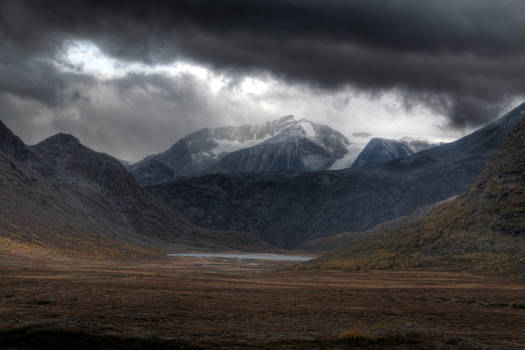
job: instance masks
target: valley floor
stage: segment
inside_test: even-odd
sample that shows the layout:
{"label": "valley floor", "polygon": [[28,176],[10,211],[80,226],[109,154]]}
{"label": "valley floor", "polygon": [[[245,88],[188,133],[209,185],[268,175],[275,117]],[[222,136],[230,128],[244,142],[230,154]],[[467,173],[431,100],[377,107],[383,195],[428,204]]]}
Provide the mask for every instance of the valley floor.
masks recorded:
{"label": "valley floor", "polygon": [[292,262],[273,262],[202,259],[183,257],[135,261],[75,261],[44,258],[34,259],[11,255],[0,255],[0,348],[27,348],[62,349],[76,348],[149,349],[230,349],[240,348],[275,349],[343,349],[358,345],[373,349],[525,349],[525,282],[466,274],[431,271],[313,272],[295,272],[284,270]]}

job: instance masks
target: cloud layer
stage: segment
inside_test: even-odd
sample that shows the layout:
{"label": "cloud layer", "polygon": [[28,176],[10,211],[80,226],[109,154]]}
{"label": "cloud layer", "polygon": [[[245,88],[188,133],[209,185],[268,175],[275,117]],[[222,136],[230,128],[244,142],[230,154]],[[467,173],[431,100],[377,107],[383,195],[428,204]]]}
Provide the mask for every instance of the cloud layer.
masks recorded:
{"label": "cloud layer", "polygon": [[[522,42],[525,31],[525,2],[517,0],[422,1],[418,0],[317,1],[289,0],[283,1],[235,0],[131,1],[126,3],[107,1],[7,1],[0,4],[0,93],[4,98],[38,101],[56,114],[65,113],[71,105],[89,105],[89,99],[82,99],[101,86],[100,79],[75,68],[65,73],[57,68],[57,62],[62,63],[66,43],[81,40],[95,43],[105,54],[123,61],[153,65],[184,61],[202,65],[235,81],[250,75],[267,75],[293,86],[306,86],[317,91],[335,92],[347,89],[373,97],[392,92],[401,98],[405,107],[422,106],[448,119],[449,126],[460,128],[477,126],[495,117],[512,102],[525,96],[525,47]],[[139,90],[153,86],[166,93],[165,97],[187,113],[202,114],[202,101],[211,100],[206,92],[196,102],[187,91],[206,91],[189,82],[186,89],[169,90],[181,80],[168,82],[157,74],[142,74],[102,83],[125,98],[133,85]]]}

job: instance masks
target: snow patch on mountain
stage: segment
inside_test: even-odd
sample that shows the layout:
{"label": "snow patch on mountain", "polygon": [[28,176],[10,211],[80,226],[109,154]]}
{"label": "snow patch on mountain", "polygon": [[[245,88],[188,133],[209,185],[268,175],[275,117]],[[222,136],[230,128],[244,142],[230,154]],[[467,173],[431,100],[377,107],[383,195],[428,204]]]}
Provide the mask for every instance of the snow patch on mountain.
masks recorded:
{"label": "snow patch on mountain", "polygon": [[365,146],[356,143],[352,143],[347,146],[347,153],[341,158],[336,160],[328,170],[338,170],[350,168]]}
{"label": "snow patch on mountain", "polygon": [[150,156],[130,167],[132,172],[141,183],[146,184],[162,183],[184,177],[193,177],[218,172],[293,172],[327,170],[335,162],[344,157],[350,151],[354,152],[350,141],[341,133],[325,125],[315,123],[305,119],[296,120],[292,114],[281,118],[258,125],[230,126],[201,129],[179,140],[165,152]]}
{"label": "snow patch on mountain", "polygon": [[306,134],[307,137],[313,137],[317,136],[317,135],[311,122],[304,119],[303,118],[300,122],[299,120],[299,126],[303,129]]}
{"label": "snow patch on mountain", "polygon": [[212,154],[218,158],[222,156],[245,148],[254,146],[261,142],[263,142],[272,136],[267,136],[261,139],[254,139],[245,142],[233,141],[222,139],[215,139],[217,146],[209,151]]}

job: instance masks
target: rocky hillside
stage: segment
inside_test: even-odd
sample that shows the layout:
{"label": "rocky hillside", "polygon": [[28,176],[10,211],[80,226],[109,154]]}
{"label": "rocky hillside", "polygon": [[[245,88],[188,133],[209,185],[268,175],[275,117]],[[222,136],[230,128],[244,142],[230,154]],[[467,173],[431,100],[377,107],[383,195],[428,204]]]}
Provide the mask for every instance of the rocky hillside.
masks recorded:
{"label": "rocky hillside", "polygon": [[305,241],[344,232],[365,231],[383,222],[408,214],[417,208],[432,204],[463,192],[474,182],[488,162],[496,153],[516,123],[525,113],[525,103],[501,118],[481,129],[454,142],[435,147],[389,163],[372,167],[337,171],[314,172],[295,175],[263,174],[224,174],[177,181],[147,188],[153,193],[178,210],[190,221],[208,228],[249,232],[275,246],[287,248],[296,248]]}
{"label": "rocky hillside", "polygon": [[382,232],[386,230],[391,230],[403,226],[405,226],[420,219],[426,215],[433,209],[456,198],[458,196],[454,196],[442,201],[433,204],[418,208],[406,215],[401,216],[389,221],[383,222],[368,230],[359,232],[345,232],[330,236],[314,239],[303,243],[296,249],[299,251],[316,253],[325,252],[329,252],[356,241]]}
{"label": "rocky hillside", "polygon": [[379,138],[372,138],[360,153],[351,166],[351,168],[368,167],[387,163],[394,160],[404,158],[408,156],[446,143],[447,142],[415,137],[404,137],[398,140]]}
{"label": "rocky hillside", "polygon": [[410,147],[399,141],[380,138],[372,138],[352,165],[351,168],[365,167],[387,163],[398,158],[404,158],[414,153]]}
{"label": "rocky hillside", "polygon": [[525,118],[521,118],[497,154],[490,162],[472,186],[468,190],[451,202],[438,207],[417,222],[355,241],[304,266],[319,268],[341,268],[345,269],[434,267],[511,274],[525,279]]}
{"label": "rocky hillside", "polygon": [[165,249],[184,249],[195,246],[212,248],[263,247],[257,240],[249,236],[236,233],[213,232],[198,228],[183,219],[177,211],[168,207],[141,187],[117,160],[105,154],[95,152],[84,146],[74,136],[61,134],[49,138],[35,146],[28,147],[4,125],[0,123],[0,214],[0,246],[4,249],[21,244],[36,249],[59,252],[63,254],[88,257],[109,256],[146,255],[156,254]]}
{"label": "rocky hillside", "polygon": [[215,173],[262,173],[317,171],[330,168],[338,159],[342,159],[350,150],[355,154],[350,142],[345,136],[327,126],[304,120],[295,120],[293,116],[287,116],[277,120],[254,126],[248,125],[237,127],[223,127],[212,129],[202,129],[181,139],[165,152],[150,156],[135,164],[129,166],[131,173],[142,183],[148,185],[162,183],[181,178],[186,178]]}

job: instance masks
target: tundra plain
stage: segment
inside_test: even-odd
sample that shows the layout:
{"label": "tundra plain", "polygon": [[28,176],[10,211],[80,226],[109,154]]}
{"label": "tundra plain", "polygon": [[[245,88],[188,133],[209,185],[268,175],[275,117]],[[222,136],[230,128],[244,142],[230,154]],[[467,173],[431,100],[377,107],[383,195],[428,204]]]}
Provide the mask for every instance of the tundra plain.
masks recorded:
{"label": "tundra plain", "polygon": [[92,261],[4,254],[0,258],[0,348],[23,349],[39,348],[52,349],[128,349],[141,348],[164,349],[228,349],[243,348],[266,349],[344,349],[359,346],[371,349],[523,349],[525,342],[525,281],[505,278],[432,270],[384,271],[296,271],[294,262],[182,257],[134,260]]}

